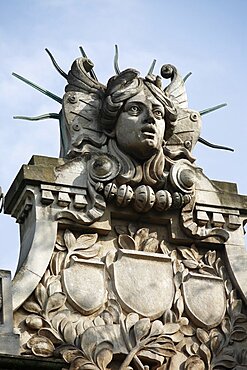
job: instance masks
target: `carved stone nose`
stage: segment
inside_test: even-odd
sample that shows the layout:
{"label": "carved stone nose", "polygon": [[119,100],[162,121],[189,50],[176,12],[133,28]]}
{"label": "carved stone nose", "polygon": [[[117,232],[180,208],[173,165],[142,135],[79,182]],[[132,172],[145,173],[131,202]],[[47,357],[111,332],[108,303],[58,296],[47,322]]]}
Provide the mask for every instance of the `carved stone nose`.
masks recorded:
{"label": "carved stone nose", "polygon": [[154,124],[155,122],[155,120],[152,112],[148,112],[146,118],[145,119],[145,123],[149,123]]}

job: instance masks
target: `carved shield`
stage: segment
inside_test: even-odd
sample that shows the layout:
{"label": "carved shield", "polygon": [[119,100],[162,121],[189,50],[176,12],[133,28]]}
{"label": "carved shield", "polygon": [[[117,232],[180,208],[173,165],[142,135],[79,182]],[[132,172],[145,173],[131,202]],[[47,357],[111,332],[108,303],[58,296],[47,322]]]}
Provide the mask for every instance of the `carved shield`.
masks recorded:
{"label": "carved shield", "polygon": [[212,276],[192,273],[189,273],[186,277],[186,281],[184,281],[182,285],[186,311],[188,315],[195,324],[202,327],[211,328],[217,326],[222,320],[225,314],[226,306],[226,300],[225,293],[224,284],[222,279],[216,276]]}
{"label": "carved shield", "polygon": [[76,308],[80,312],[84,315],[89,315],[97,311],[104,304],[105,298],[106,287],[105,286],[105,276],[104,263],[97,261],[80,260],[75,257],[72,257],[73,262],[70,266],[63,271],[62,276],[63,281],[64,289],[68,297],[70,304]]}
{"label": "carved shield", "polygon": [[118,260],[113,264],[114,278],[114,285],[121,304],[127,312],[135,312],[145,317],[155,319],[161,316],[163,312],[171,307],[173,299],[174,293],[173,277],[172,266],[170,258],[158,253],[150,253],[138,251],[126,250],[118,250]]}

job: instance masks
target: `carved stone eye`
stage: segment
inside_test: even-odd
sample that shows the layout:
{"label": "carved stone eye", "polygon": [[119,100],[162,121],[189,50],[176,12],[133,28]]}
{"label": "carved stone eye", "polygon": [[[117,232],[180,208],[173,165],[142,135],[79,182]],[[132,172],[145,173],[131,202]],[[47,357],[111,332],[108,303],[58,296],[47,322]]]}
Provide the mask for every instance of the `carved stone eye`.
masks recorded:
{"label": "carved stone eye", "polygon": [[137,115],[141,112],[141,109],[136,105],[134,105],[130,107],[128,111],[132,114]]}
{"label": "carved stone eye", "polygon": [[157,109],[153,111],[154,116],[159,119],[162,119],[163,117],[163,112]]}

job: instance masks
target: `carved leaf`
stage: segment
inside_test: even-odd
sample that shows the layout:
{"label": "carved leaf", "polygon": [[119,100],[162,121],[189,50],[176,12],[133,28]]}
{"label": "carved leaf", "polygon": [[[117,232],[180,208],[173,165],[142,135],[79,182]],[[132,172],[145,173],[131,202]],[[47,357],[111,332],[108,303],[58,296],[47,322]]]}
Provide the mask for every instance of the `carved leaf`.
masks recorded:
{"label": "carved leaf", "polygon": [[101,343],[96,347],[95,356],[95,361],[98,366],[100,370],[106,370],[107,366],[111,361],[113,356],[113,347],[111,343],[106,341]]}
{"label": "carved leaf", "polygon": [[119,235],[118,240],[118,242],[121,248],[126,249],[136,250],[137,248],[135,240],[130,236],[126,234],[122,235]]}
{"label": "carved leaf", "polygon": [[235,323],[239,323],[237,324],[243,323],[247,323],[247,316],[243,314],[241,314],[241,313],[237,315],[235,319]]}
{"label": "carved leaf", "polygon": [[214,268],[210,266],[205,265],[203,266],[199,269],[199,273],[207,275],[212,275],[216,276],[217,274]]}
{"label": "carved leaf", "polygon": [[222,330],[226,336],[228,336],[231,330],[231,326],[230,321],[228,317],[227,317],[223,319],[221,325]]}
{"label": "carved leaf", "polygon": [[179,270],[178,272],[176,272],[174,279],[174,283],[177,290],[180,288],[182,281],[182,274]]}
{"label": "carved leaf", "polygon": [[209,364],[211,359],[211,352],[208,348],[204,343],[202,343],[199,348],[199,352],[201,356],[204,360],[205,362]]}
{"label": "carved leaf", "polygon": [[113,315],[107,310],[106,310],[102,312],[101,315],[101,316],[103,320],[106,325],[112,325],[114,321],[113,319]]}
{"label": "carved leaf", "polygon": [[63,358],[65,362],[69,363],[73,362],[75,358],[81,357],[83,356],[83,352],[79,349],[74,346],[70,345],[63,344],[61,345],[55,349],[54,354],[55,357],[59,357],[61,356]]}
{"label": "carved leaf", "polygon": [[61,270],[64,266],[63,265],[65,257],[65,253],[63,251],[59,251],[55,253],[53,253],[50,264],[51,273],[54,275],[58,275],[61,271]]}
{"label": "carved leaf", "polygon": [[67,249],[64,244],[63,246],[57,243],[55,245],[55,249],[54,247],[55,251],[66,251]]}
{"label": "carved leaf", "polygon": [[69,251],[70,250],[74,250],[74,248],[76,245],[76,239],[74,235],[71,231],[67,229],[64,234],[64,238],[65,244]]}
{"label": "carved leaf", "polygon": [[65,310],[60,312],[59,312],[55,315],[53,317],[51,321],[52,323],[52,327],[53,325],[54,329],[58,331],[59,329],[59,327],[63,319],[67,317],[68,312]]}
{"label": "carved leaf", "polygon": [[195,252],[189,248],[183,247],[178,247],[178,249],[182,255],[184,259],[185,259],[192,260],[190,259],[197,261],[197,258],[195,256]]}
{"label": "carved leaf", "polygon": [[63,306],[66,300],[66,296],[64,293],[58,292],[56,293],[55,293],[48,298],[46,306],[46,313],[48,314],[52,311],[53,311],[57,310]]}
{"label": "carved leaf", "polygon": [[128,229],[129,233],[133,238],[136,232],[137,232],[138,228],[135,224],[132,223],[128,225]]}
{"label": "carved leaf", "polygon": [[188,325],[189,323],[189,322],[188,318],[184,317],[181,317],[179,323],[180,323],[180,327],[184,325]]}
{"label": "carved leaf", "polygon": [[63,329],[63,336],[65,340],[66,343],[73,344],[75,340],[76,336],[76,331],[73,325],[69,320],[65,325]]}
{"label": "carved leaf", "polygon": [[95,326],[98,326],[105,325],[105,323],[103,319],[101,317],[97,316],[94,320],[95,321],[93,321]]}
{"label": "carved leaf", "polygon": [[[65,352],[64,352],[62,356],[64,360],[68,363],[72,363],[75,359],[81,356],[82,356],[82,351],[78,350],[80,349],[74,348],[73,350],[71,349]],[[85,363],[86,363],[89,361],[85,359]]]}
{"label": "carved leaf", "polygon": [[79,237],[78,238],[76,241],[76,246],[75,244],[74,250],[81,249],[87,249],[93,246],[96,242],[98,238],[98,234],[96,233],[94,234],[84,234]]}
{"label": "carved leaf", "polygon": [[177,320],[177,318],[174,312],[169,309],[167,310],[166,310],[163,316],[163,320],[165,324],[168,323],[176,322]]}
{"label": "carved leaf", "polygon": [[241,363],[243,365],[247,365],[247,349],[243,349],[240,351],[239,352],[237,356],[238,363]]}
{"label": "carved leaf", "polygon": [[228,354],[220,356],[220,357],[219,361],[217,361],[215,369],[220,368],[226,369],[224,368],[230,369],[234,368],[237,364],[236,360],[230,355],[226,355]]}
{"label": "carved leaf", "polygon": [[85,329],[84,328],[83,323],[84,325],[83,319],[80,319],[76,326],[75,330],[76,330],[77,337],[83,333]]}
{"label": "carved leaf", "polygon": [[229,295],[229,294],[232,290],[233,289],[231,281],[228,279],[224,282],[224,283],[227,295]]}
{"label": "carved leaf", "polygon": [[158,250],[159,245],[159,241],[155,238],[149,238],[145,244],[143,248],[143,251],[147,252],[154,253]]}
{"label": "carved leaf", "polygon": [[196,260],[199,260],[201,257],[199,254],[198,250],[195,245],[196,244],[192,244],[191,247],[191,251],[193,254]]}
{"label": "carved leaf", "polygon": [[205,256],[206,261],[207,261],[210,266],[213,266],[214,262],[215,264],[216,258],[216,251],[211,251],[211,250],[207,252]]}
{"label": "carved leaf", "polygon": [[247,338],[247,334],[246,330],[242,327],[237,327],[231,334],[231,338],[232,340],[240,342],[241,341],[245,340]]}
{"label": "carved leaf", "polygon": [[139,321],[139,315],[135,313],[131,313],[127,315],[125,323],[126,331],[129,332],[129,331],[135,324],[135,323]]}
{"label": "carved leaf", "polygon": [[83,324],[84,330],[85,330],[89,328],[94,326],[93,321],[91,319],[87,318],[83,321],[85,322]]}
{"label": "carved leaf", "polygon": [[28,349],[29,347],[32,351],[34,355],[42,357],[51,357],[53,354],[55,348],[52,342],[47,338],[39,335],[34,335],[36,336],[31,337],[27,343]]}
{"label": "carved leaf", "polygon": [[205,369],[205,364],[202,360],[198,355],[191,355],[186,361],[184,365],[184,367],[186,370],[193,369]]}
{"label": "carved leaf", "polygon": [[135,323],[134,328],[134,333],[137,344],[138,343],[146,336],[148,335],[150,328],[151,324],[150,323],[150,319],[146,318],[143,318]]}
{"label": "carved leaf", "polygon": [[47,294],[46,289],[42,283],[39,283],[36,288],[35,291],[35,296],[40,306],[40,307],[44,307],[45,304],[47,300]]}
{"label": "carved leaf", "polygon": [[217,258],[216,262],[215,263],[215,268],[218,274],[219,274],[220,266],[221,268],[222,264],[221,258]]}
{"label": "carved leaf", "polygon": [[50,275],[47,279],[44,285],[46,288],[52,283],[58,279],[58,277],[53,275]]}
{"label": "carved leaf", "polygon": [[49,283],[48,290],[48,295],[51,296],[55,293],[59,292],[63,292],[62,291],[61,283],[59,279],[56,279],[55,281],[50,284]]}
{"label": "carved leaf", "polygon": [[149,236],[149,229],[147,228],[140,228],[136,233],[134,239],[138,250],[142,250],[142,248],[147,240]]}
{"label": "carved leaf", "polygon": [[184,335],[189,336],[191,336],[195,334],[195,330],[194,329],[191,325],[182,325],[180,326],[180,330]]}
{"label": "carved leaf", "polygon": [[109,305],[108,305],[107,309],[110,313],[112,315],[113,321],[114,323],[118,323],[120,322],[120,318],[121,312],[122,312],[121,307],[118,302],[114,299],[110,299],[108,302]]}
{"label": "carved leaf", "polygon": [[188,260],[184,260],[183,262],[186,267],[192,269],[196,269],[198,266],[199,265],[198,262],[193,259],[186,259]]}
{"label": "carved leaf", "polygon": [[38,303],[35,302],[30,300],[28,300],[23,304],[23,308],[27,311],[33,313],[40,313],[41,309],[41,308]]}
{"label": "carved leaf", "polygon": [[184,303],[182,295],[180,293],[180,296],[175,303],[174,306],[175,307],[178,318],[180,319],[183,313],[184,309]]}
{"label": "carved leaf", "polygon": [[208,333],[204,330],[200,328],[197,328],[196,333],[197,338],[198,338],[201,343],[207,343],[209,341],[209,337]]}
{"label": "carved leaf", "polygon": [[192,353],[195,354],[198,352],[199,346],[196,342],[192,344],[191,349]]}
{"label": "carved leaf", "polygon": [[116,255],[114,251],[110,250],[112,251],[109,251],[106,255],[105,260],[105,264],[108,270],[114,261]]}
{"label": "carved leaf", "polygon": [[80,258],[83,259],[89,259],[97,256],[99,251],[98,248],[91,248],[91,249],[79,251],[79,250],[76,251],[71,253],[71,255],[73,255],[80,259]]}
{"label": "carved leaf", "polygon": [[241,312],[242,308],[242,301],[238,299],[234,300],[233,300],[231,304],[231,308],[235,315],[236,314],[237,314]]}
{"label": "carved leaf", "polygon": [[63,233],[60,229],[57,234],[56,243],[57,244],[61,247],[65,247],[64,236],[64,231]]}
{"label": "carved leaf", "polygon": [[51,328],[41,328],[38,333],[38,334],[47,338],[54,344],[58,344],[62,343],[62,339],[57,331]]}
{"label": "carved leaf", "polygon": [[180,342],[178,346],[180,349],[184,346],[186,351],[190,356],[196,354],[198,352],[199,346],[196,342],[194,342],[192,338],[187,338],[182,341],[183,346],[180,345]]}
{"label": "carved leaf", "polygon": [[160,248],[164,255],[169,255],[170,253],[170,251],[167,245],[166,245],[164,240],[162,240],[160,244]]}
{"label": "carved leaf", "polygon": [[90,361],[82,357],[77,357],[79,358],[75,358],[75,359],[71,364],[69,370],[99,370],[99,368],[95,365],[90,362]]}
{"label": "carved leaf", "polygon": [[176,323],[168,323],[164,325],[163,329],[163,333],[166,334],[173,334],[180,330],[180,325]]}
{"label": "carved leaf", "polygon": [[184,337],[183,333],[182,333],[178,331],[179,332],[175,332],[177,333],[167,335],[173,342],[178,343],[183,340]]}
{"label": "carved leaf", "polygon": [[237,293],[235,289],[231,291],[229,296],[230,300],[231,305],[236,299],[237,301]]}
{"label": "carved leaf", "polygon": [[222,266],[219,268],[219,272],[218,272],[220,277],[224,280],[226,280],[227,276],[226,275],[226,271],[224,266]]}
{"label": "carved leaf", "polygon": [[153,343],[149,345],[147,345],[145,349],[147,349],[152,352],[165,357],[171,357],[176,354],[176,350],[174,344],[170,341],[167,340],[167,342],[162,344],[157,343]]}
{"label": "carved leaf", "polygon": [[155,336],[162,334],[163,334],[164,326],[160,320],[156,320],[151,324],[150,337]]}

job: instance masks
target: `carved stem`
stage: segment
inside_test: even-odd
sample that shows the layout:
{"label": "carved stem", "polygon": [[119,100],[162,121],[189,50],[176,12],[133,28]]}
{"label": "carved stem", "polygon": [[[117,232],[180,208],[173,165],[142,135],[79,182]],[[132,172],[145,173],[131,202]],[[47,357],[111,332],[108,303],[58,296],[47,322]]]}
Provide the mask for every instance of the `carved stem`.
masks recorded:
{"label": "carved stem", "polygon": [[119,369],[120,370],[126,370],[127,366],[130,364],[133,359],[138,367],[138,370],[145,370],[145,369],[142,363],[138,357],[136,355],[137,351],[141,349],[139,348],[141,347],[137,346],[133,348],[126,357],[124,361]]}

